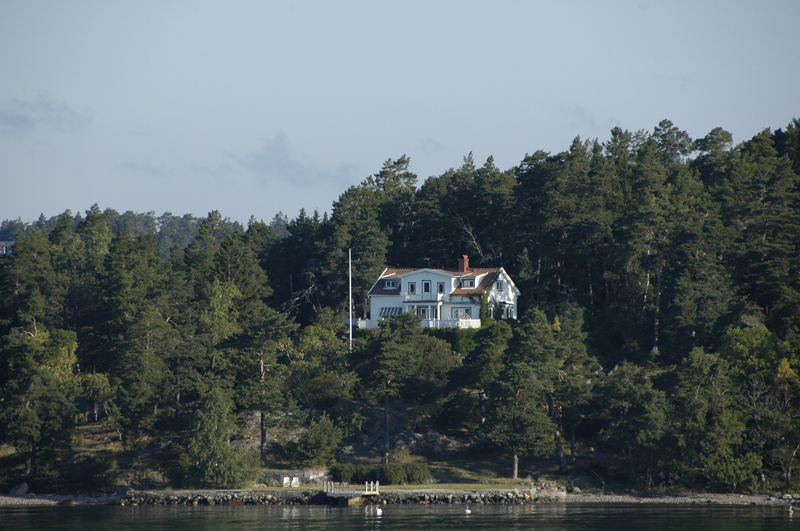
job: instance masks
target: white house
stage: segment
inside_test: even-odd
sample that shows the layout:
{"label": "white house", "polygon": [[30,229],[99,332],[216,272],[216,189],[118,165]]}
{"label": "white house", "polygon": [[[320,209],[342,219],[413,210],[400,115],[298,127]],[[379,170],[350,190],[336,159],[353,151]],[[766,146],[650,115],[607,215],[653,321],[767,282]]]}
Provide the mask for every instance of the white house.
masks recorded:
{"label": "white house", "polygon": [[[481,326],[480,311],[482,300],[486,297],[491,318],[517,319],[517,298],[521,294],[503,268],[470,268],[468,257],[463,255],[455,269],[412,269],[386,268],[367,294],[371,303],[369,317],[353,323],[361,328],[377,328],[379,319],[392,317],[404,312],[413,312],[422,317],[421,327],[442,328],[477,328]],[[500,315],[493,314],[500,311]]]}

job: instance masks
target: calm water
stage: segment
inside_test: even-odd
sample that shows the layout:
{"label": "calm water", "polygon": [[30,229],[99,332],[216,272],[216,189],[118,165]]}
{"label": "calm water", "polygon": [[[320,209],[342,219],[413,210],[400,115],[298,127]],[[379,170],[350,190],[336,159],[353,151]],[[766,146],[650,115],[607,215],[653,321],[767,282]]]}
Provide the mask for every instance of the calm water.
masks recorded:
{"label": "calm water", "polygon": [[464,505],[384,505],[382,516],[378,517],[367,507],[337,508],[298,506],[178,507],[121,507],[99,506],[57,507],[0,507],[0,530],[64,530],[75,531],[109,529],[116,531],[295,530],[423,530],[456,529],[461,531],[482,530],[531,530],[674,531],[800,530],[800,511],[793,517],[786,516],[784,507],[755,506],[626,505],[563,504],[557,505],[489,506],[471,506],[472,515],[464,515]]}

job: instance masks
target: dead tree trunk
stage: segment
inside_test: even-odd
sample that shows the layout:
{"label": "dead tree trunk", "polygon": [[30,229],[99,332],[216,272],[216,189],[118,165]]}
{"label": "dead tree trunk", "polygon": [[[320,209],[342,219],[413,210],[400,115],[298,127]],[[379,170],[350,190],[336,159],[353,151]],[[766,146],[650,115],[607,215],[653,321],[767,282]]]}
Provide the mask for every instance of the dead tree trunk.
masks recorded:
{"label": "dead tree trunk", "polygon": [[385,422],[384,445],[384,463],[388,465],[389,449],[389,431],[388,398],[388,394],[386,394],[385,397],[384,418]]}
{"label": "dead tree trunk", "polygon": [[260,412],[260,455],[262,463],[266,465],[267,454],[266,433],[266,424],[265,415],[263,409]]}
{"label": "dead tree trunk", "polygon": [[661,295],[662,273],[664,260],[663,256],[663,252],[659,252],[659,260],[656,278],[655,303],[654,319],[653,330],[654,328],[653,337],[653,351],[658,351],[658,345],[659,323],[659,318]]}
{"label": "dead tree trunk", "polygon": [[515,451],[513,454],[512,475],[512,479],[518,479],[518,468],[519,462],[518,455]]}

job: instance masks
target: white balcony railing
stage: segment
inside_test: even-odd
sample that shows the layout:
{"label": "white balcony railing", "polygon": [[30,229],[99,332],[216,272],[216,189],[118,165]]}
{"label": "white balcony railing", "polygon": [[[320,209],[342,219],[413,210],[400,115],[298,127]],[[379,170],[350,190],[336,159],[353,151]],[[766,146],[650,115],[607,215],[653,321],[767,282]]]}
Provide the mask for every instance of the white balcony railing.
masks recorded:
{"label": "white balcony railing", "polygon": [[423,319],[420,325],[423,328],[460,328],[464,329],[469,328],[480,328],[481,324],[480,319]]}
{"label": "white balcony railing", "polygon": [[[420,324],[420,328],[480,328],[481,324],[481,319],[423,319]],[[379,320],[373,319],[353,319],[353,328],[378,328]],[[345,318],[343,322],[345,326],[349,326],[349,321]]]}
{"label": "white balcony railing", "polygon": [[413,294],[405,293],[404,296],[404,302],[409,303],[414,302],[431,303],[440,302],[444,300],[445,296],[444,294],[434,293],[417,293]]}

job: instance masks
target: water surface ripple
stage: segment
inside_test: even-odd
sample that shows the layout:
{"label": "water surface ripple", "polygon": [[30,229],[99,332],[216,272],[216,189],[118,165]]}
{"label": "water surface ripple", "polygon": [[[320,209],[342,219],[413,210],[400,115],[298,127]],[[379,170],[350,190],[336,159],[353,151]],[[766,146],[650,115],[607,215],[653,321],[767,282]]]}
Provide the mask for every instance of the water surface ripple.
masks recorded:
{"label": "water surface ripple", "polygon": [[424,530],[457,529],[461,531],[486,530],[524,530],[551,531],[559,530],[606,531],[711,531],[800,530],[800,517],[789,517],[781,506],[747,506],[640,504],[590,504],[569,503],[549,505],[470,505],[471,514],[465,515],[465,505],[383,505],[383,515],[375,516],[372,507],[333,508],[317,506],[220,506],[208,507],[162,506],[126,507],[106,506],[42,507],[26,506],[0,507],[0,530],[31,531],[79,531],[111,528],[115,531],[186,531],[335,530],[339,531],[362,530]]}

